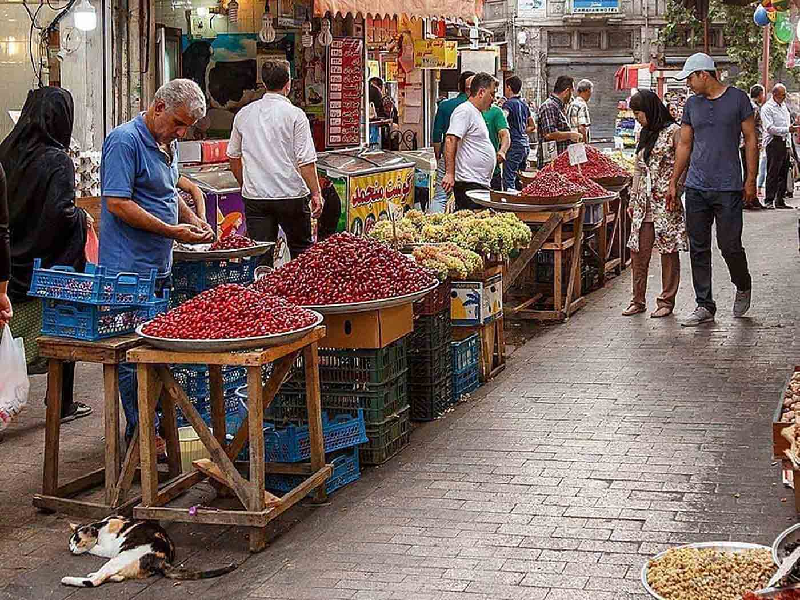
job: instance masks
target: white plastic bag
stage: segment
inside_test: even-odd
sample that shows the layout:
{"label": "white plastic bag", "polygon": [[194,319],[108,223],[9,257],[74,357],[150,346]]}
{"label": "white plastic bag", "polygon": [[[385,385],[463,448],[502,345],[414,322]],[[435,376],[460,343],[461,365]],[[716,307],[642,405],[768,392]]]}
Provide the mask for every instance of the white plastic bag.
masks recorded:
{"label": "white plastic bag", "polygon": [[30,384],[28,378],[23,338],[14,339],[8,325],[6,323],[0,342],[0,431],[6,428],[13,419],[27,405]]}

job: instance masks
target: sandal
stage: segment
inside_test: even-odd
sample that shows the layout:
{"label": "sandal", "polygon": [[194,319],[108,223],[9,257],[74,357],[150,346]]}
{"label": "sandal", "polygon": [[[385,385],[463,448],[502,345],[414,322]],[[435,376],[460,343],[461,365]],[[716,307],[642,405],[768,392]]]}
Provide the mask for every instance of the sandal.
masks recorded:
{"label": "sandal", "polygon": [[637,314],[642,313],[646,311],[646,307],[637,303],[631,302],[627,309],[622,312],[622,316],[631,316]]}
{"label": "sandal", "polygon": [[668,307],[660,307],[649,316],[652,318],[661,318],[666,317],[672,314],[673,309]]}

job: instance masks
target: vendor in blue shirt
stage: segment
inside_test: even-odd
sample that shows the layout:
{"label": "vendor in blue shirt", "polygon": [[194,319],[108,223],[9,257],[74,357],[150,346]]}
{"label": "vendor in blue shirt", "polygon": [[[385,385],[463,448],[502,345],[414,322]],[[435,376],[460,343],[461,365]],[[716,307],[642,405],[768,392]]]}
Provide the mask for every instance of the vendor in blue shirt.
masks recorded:
{"label": "vendor in blue shirt", "polygon": [[[205,115],[206,103],[203,93],[195,82],[185,79],[176,79],[164,85],[156,92],[154,100],[146,112],[113,130],[103,144],[101,168],[102,203],[99,260],[109,273],[132,272],[148,276],[153,268],[158,272],[158,287],[163,289],[171,273],[173,240],[191,243],[211,242],[215,236],[212,227],[197,217],[177,193],[179,176],[176,152],[176,140],[184,137],[188,128]],[[119,384],[121,401],[126,415],[126,439],[130,441],[138,423],[138,409],[135,370],[129,363],[120,366]]]}

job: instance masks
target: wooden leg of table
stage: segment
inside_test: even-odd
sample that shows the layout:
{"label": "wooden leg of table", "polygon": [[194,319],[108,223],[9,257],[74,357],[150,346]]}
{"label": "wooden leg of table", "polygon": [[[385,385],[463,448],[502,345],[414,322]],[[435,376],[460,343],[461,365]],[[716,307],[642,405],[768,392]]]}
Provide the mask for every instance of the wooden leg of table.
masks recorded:
{"label": "wooden leg of table", "polygon": [[607,214],[609,214],[609,204],[604,202],[601,206],[602,219],[600,227],[598,231],[598,253],[599,285],[601,288],[605,286],[606,272],[605,268],[608,240]]}
{"label": "wooden leg of table", "polygon": [[115,489],[119,478],[121,462],[120,441],[120,409],[118,377],[119,373],[118,364],[103,364],[104,388],[104,403],[105,451],[105,503],[111,506],[115,493]]}
{"label": "wooden leg of table", "polygon": [[139,426],[137,425],[128,447],[117,485],[115,487],[115,492],[110,503],[112,507],[118,507],[125,501],[127,493],[131,487],[135,474],[136,469],[140,463],[140,447]]}
{"label": "wooden leg of table", "polygon": [[154,394],[156,386],[156,376],[155,369],[149,364],[138,364],[137,372],[138,384],[139,428],[142,495],[142,505],[146,507],[155,506],[158,493],[158,481],[154,418],[156,398]]}
{"label": "wooden leg of table", "polygon": [[50,359],[48,366],[48,380],[46,414],[45,449],[43,471],[43,495],[56,495],[58,487],[59,461],[59,450],[62,398],[63,362],[56,359]]}
{"label": "wooden leg of table", "polygon": [[563,294],[562,290],[563,284],[563,250],[553,250],[554,258],[553,299],[554,311],[559,312],[562,310],[563,298]]}
{"label": "wooden leg of table", "polygon": [[[317,472],[325,466],[324,440],[321,413],[321,390],[319,374],[318,344],[314,343],[304,349],[304,358],[306,389],[306,398],[310,444],[310,462],[312,472]],[[324,481],[315,491],[314,500],[318,502],[323,502],[327,500],[326,486]]]}
{"label": "wooden leg of table", "polygon": [[158,387],[161,387],[161,391],[158,396],[160,399],[162,411],[162,420],[161,424],[165,438],[167,456],[168,470],[170,478],[175,478],[182,472],[180,443],[177,428],[177,416],[175,403],[173,398],[159,382]]}
{"label": "wooden leg of table", "polygon": [[[583,222],[584,208],[582,205],[579,210],[579,214],[574,226],[574,232],[575,240],[572,249],[572,256],[570,264],[570,269],[567,292],[563,306],[564,318],[568,319],[570,315],[570,309],[573,297],[580,297],[581,293],[580,273],[581,259],[581,249],[583,237]],[[562,310],[559,305],[558,310]]]}
{"label": "wooden leg of table", "polygon": [[[247,375],[248,383],[248,415],[249,437],[250,473],[250,494],[249,511],[254,512],[260,512],[265,510],[265,454],[263,430],[263,412],[264,408],[263,386],[260,366],[248,367]],[[259,552],[264,549],[266,542],[266,529],[259,527],[250,528],[250,552]]]}
{"label": "wooden leg of table", "polygon": [[220,365],[209,365],[210,404],[211,412],[211,422],[214,436],[224,449],[226,446],[226,429],[222,369]]}

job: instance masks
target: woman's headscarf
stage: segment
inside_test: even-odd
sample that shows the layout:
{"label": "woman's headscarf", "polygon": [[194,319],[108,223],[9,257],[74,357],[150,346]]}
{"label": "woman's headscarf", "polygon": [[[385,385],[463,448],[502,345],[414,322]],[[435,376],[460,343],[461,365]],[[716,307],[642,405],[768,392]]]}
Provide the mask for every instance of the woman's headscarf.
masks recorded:
{"label": "woman's headscarf", "polygon": [[661,130],[675,122],[668,109],[656,94],[647,90],[641,90],[630,99],[630,110],[644,112],[647,120],[647,126],[642,128],[636,152],[643,152],[643,159],[647,162]]}
{"label": "woman's headscarf", "polygon": [[74,104],[71,94],[63,88],[45,87],[29,92],[18,122],[12,131],[0,145],[0,162],[6,175],[11,241],[12,269],[9,290],[12,299],[25,300],[31,277],[34,258],[42,258],[43,266],[66,265],[82,270],[85,264],[84,249],[86,234],[86,221],[84,213],[75,206],[75,177],[73,164],[66,152],[70,143],[74,119]]}

